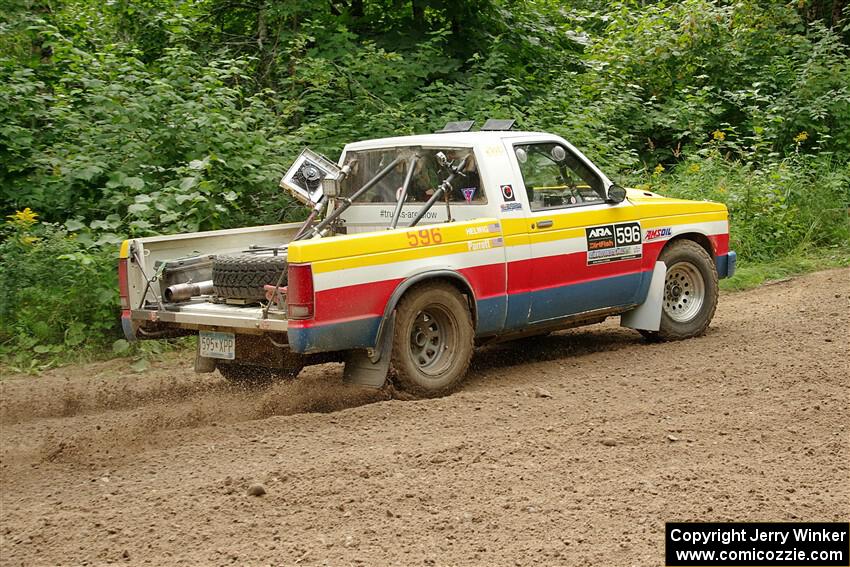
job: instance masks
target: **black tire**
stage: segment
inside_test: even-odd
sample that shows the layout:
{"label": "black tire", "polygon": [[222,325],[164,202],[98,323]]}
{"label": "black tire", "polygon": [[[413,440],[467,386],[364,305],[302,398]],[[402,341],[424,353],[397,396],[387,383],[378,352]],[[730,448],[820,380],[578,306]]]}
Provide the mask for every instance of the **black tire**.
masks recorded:
{"label": "black tire", "polygon": [[297,365],[283,369],[276,369],[259,366],[230,363],[219,363],[217,368],[223,377],[230,382],[241,386],[252,387],[260,387],[265,386],[277,381],[294,379],[303,368],[303,365]]}
{"label": "black tire", "polygon": [[283,272],[284,274],[280,286],[286,285],[286,256],[263,256],[247,255],[228,255],[216,256],[213,263],[212,275],[214,292],[217,296],[228,299],[240,299],[252,301],[257,301],[265,299],[264,285],[275,285]]}
{"label": "black tire", "polygon": [[681,340],[701,335],[706,331],[716,311],[719,292],[718,276],[715,263],[705,249],[695,242],[688,240],[676,240],[667,245],[661,252],[659,260],[664,262],[667,267],[660,331],[640,331],[649,341],[668,340]]}
{"label": "black tire", "polygon": [[467,301],[457,289],[447,282],[422,283],[408,291],[398,304],[393,338],[392,359],[395,380],[398,388],[417,397],[436,397],[448,394],[458,386],[467,372],[474,349],[474,333],[472,320]]}

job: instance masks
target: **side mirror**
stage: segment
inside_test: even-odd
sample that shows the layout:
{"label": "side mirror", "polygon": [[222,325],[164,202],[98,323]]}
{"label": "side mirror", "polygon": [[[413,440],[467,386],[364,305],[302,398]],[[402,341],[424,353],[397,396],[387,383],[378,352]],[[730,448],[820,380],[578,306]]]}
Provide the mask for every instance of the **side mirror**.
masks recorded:
{"label": "side mirror", "polygon": [[607,194],[607,202],[614,204],[620,203],[624,201],[626,197],[626,189],[616,184],[612,184],[608,189]]}

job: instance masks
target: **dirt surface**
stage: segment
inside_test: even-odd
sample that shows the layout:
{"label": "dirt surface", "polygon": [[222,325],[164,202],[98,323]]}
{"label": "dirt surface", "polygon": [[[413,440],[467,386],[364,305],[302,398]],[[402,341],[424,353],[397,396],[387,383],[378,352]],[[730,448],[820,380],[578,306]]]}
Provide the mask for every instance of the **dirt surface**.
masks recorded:
{"label": "dirt surface", "polygon": [[[705,337],[673,344],[650,344],[613,322],[477,351],[466,386],[453,396],[429,401],[401,401],[390,393],[342,386],[339,364],[308,368],[299,380],[256,393],[232,389],[217,375],[194,375],[186,353],[171,356],[144,374],[134,374],[123,360],[55,370],[40,377],[13,377],[0,382],[0,504],[0,565],[152,564],[168,565],[663,565],[663,522],[676,520],[755,521],[847,521],[850,517],[850,366],[850,269],[823,272],[746,292],[723,295],[712,327]],[[261,484],[265,495],[248,495],[254,484]]]}

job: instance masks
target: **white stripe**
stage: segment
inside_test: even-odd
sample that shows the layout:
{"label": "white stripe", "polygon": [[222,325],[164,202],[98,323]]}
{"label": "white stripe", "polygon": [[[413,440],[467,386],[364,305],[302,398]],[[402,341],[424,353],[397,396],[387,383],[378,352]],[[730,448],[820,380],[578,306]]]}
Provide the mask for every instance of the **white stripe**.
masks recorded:
{"label": "white stripe", "polygon": [[486,250],[428,257],[419,259],[346,269],[329,272],[314,273],[314,285],[316,291],[323,291],[347,286],[365,284],[392,279],[404,279],[424,271],[444,269],[457,270],[478,266],[505,263],[505,247],[495,247]]}
{"label": "white stripe", "polygon": [[[530,258],[530,249],[534,250],[533,258],[540,258],[575,253],[586,252],[586,237],[575,237],[558,240],[536,243],[530,246],[524,243],[505,247],[496,247],[486,250],[428,257],[419,259],[319,273],[314,273],[314,283],[316,291],[321,291],[354,285],[358,285],[392,279],[405,279],[423,271],[445,269],[454,270],[485,265],[526,260]],[[709,222],[670,225],[672,235],[649,242],[664,241],[682,233],[695,232],[707,235],[727,234],[728,230],[728,221],[707,221]],[[654,228],[667,228],[665,225]],[[644,235],[648,229],[643,228]]]}
{"label": "white stripe", "polygon": [[[710,236],[728,233],[728,221],[707,221],[705,222],[663,226],[659,226],[652,229],[642,228],[642,237],[649,230],[671,228],[671,235],[649,241],[644,241],[644,244],[669,240],[674,237],[686,233],[698,233]],[[534,259],[588,251],[586,237],[575,237],[557,240],[541,242],[531,244]],[[507,248],[507,261],[515,261],[528,259],[528,244],[518,244]]]}
{"label": "white stripe", "polygon": [[575,237],[573,238],[567,238],[559,240],[532,243],[533,257],[538,258],[568,254],[586,252],[587,248],[586,237]]}

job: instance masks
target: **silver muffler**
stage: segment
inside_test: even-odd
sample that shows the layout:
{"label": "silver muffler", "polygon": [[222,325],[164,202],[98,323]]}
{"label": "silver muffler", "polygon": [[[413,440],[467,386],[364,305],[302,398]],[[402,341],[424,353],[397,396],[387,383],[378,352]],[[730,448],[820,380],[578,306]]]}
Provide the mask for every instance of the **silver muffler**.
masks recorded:
{"label": "silver muffler", "polygon": [[208,280],[195,283],[184,283],[173,285],[167,288],[164,293],[165,300],[168,302],[175,302],[187,300],[197,296],[213,294],[213,280]]}

